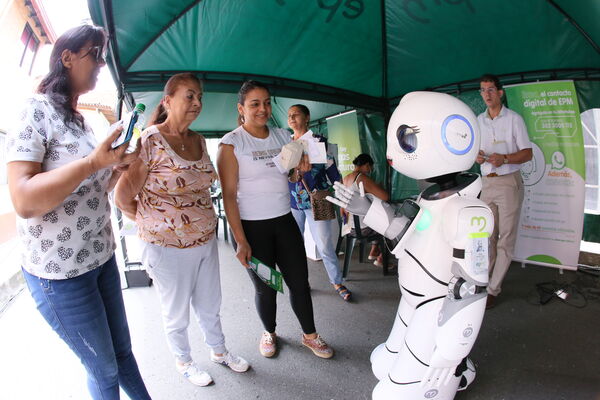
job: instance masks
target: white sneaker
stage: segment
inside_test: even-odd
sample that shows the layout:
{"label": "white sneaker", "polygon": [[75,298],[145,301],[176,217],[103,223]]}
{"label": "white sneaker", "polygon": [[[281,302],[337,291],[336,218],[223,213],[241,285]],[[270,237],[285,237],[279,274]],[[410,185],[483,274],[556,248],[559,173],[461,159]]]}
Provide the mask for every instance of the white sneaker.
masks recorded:
{"label": "white sneaker", "polygon": [[227,366],[232,370],[239,373],[246,372],[250,366],[248,362],[244,359],[240,357],[232,355],[229,351],[225,353],[221,356],[217,356],[211,349],[211,353],[210,357],[211,361]]}
{"label": "white sneaker", "polygon": [[199,386],[206,386],[212,383],[213,381],[211,377],[207,372],[200,370],[194,361],[192,361],[184,364],[176,363],[176,369],[193,384]]}
{"label": "white sneaker", "polygon": [[269,358],[274,356],[276,352],[277,348],[276,339],[277,337],[275,332],[271,333],[264,331],[261,338],[259,345],[259,350],[261,354],[265,357]]}

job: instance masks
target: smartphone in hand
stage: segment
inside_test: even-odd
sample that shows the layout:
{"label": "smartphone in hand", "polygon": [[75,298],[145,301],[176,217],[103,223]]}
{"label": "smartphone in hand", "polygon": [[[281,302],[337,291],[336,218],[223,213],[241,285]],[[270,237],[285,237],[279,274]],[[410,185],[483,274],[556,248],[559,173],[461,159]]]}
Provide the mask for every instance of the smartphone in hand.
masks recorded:
{"label": "smartphone in hand", "polygon": [[133,136],[134,132],[135,125],[138,118],[138,114],[132,114],[128,125],[126,127],[123,120],[117,122],[110,127],[113,131],[119,127],[119,126],[124,126],[124,128],[119,136],[112,144],[113,149],[130,142]]}
{"label": "smartphone in hand", "polygon": [[123,130],[121,134],[112,144],[113,149],[130,142],[133,139],[138,139],[141,134],[141,131],[143,127],[144,119],[143,114],[145,109],[144,105],[140,103],[136,107],[133,112],[129,113],[123,119],[112,125],[109,129],[111,133],[120,126],[123,126]]}

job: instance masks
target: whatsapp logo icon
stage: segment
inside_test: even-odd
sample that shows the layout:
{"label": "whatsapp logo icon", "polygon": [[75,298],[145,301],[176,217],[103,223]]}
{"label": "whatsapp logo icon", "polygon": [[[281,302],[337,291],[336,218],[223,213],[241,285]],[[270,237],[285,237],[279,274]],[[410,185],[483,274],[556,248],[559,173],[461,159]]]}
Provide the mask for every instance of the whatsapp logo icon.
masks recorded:
{"label": "whatsapp logo icon", "polygon": [[565,166],[565,158],[564,154],[560,151],[556,151],[552,154],[551,158],[552,168],[558,170],[562,170]]}

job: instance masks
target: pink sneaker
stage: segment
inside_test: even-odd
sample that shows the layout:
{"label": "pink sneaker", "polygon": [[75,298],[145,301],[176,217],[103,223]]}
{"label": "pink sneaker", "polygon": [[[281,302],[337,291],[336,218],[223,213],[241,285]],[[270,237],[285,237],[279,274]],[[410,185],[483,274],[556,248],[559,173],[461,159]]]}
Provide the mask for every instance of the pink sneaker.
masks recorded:
{"label": "pink sneaker", "polygon": [[276,333],[270,333],[265,331],[262,335],[259,346],[259,350],[261,354],[265,357],[269,358],[274,356],[276,352]]}
{"label": "pink sneaker", "polygon": [[323,339],[318,335],[313,339],[308,339],[303,334],[302,339],[302,344],[312,350],[315,355],[321,358],[327,359],[333,357],[333,349],[327,345]]}

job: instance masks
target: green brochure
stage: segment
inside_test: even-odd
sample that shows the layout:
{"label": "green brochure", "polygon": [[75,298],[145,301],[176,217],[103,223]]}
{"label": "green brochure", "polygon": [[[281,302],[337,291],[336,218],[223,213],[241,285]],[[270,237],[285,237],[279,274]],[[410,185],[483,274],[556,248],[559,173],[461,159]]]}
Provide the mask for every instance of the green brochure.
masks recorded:
{"label": "green brochure", "polygon": [[249,264],[251,268],[261,280],[270,287],[283,294],[283,285],[282,274],[278,271],[273,268],[266,265],[262,262],[254,257],[251,257]]}

